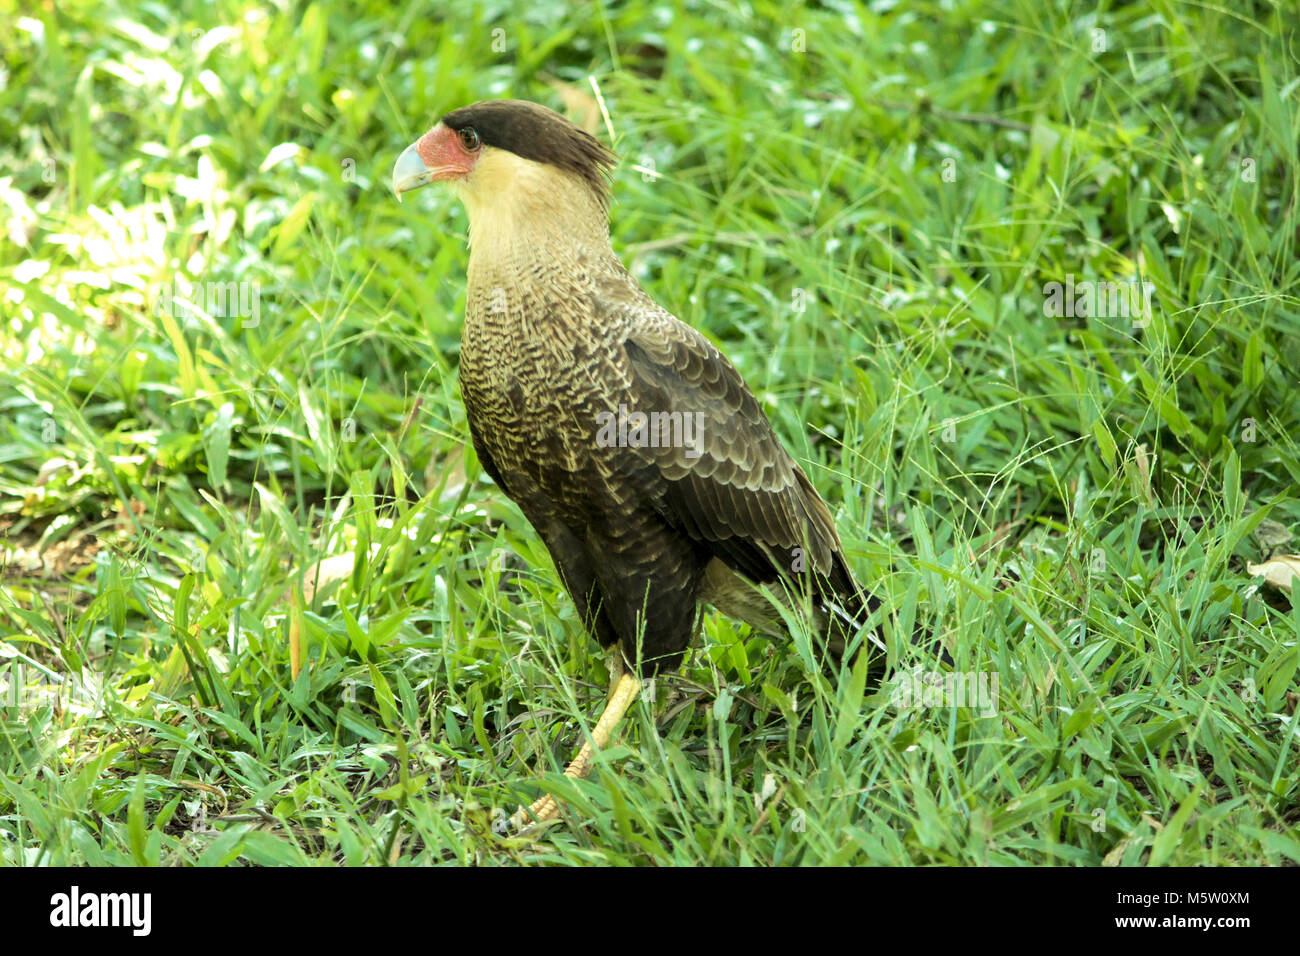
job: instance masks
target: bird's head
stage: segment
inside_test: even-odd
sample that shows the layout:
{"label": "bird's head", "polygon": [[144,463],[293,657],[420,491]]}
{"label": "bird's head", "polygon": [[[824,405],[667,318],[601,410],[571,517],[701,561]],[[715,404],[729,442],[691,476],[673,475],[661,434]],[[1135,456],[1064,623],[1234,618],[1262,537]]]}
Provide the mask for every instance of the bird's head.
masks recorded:
{"label": "bird's head", "polygon": [[517,100],[490,100],[457,109],[444,115],[436,125],[399,155],[393,170],[393,189],[398,195],[433,182],[447,182],[466,204],[472,224],[480,211],[507,208],[526,211],[539,203],[545,207],[591,207],[604,219],[609,204],[609,175],[616,157],[594,137],[554,111],[534,103]]}

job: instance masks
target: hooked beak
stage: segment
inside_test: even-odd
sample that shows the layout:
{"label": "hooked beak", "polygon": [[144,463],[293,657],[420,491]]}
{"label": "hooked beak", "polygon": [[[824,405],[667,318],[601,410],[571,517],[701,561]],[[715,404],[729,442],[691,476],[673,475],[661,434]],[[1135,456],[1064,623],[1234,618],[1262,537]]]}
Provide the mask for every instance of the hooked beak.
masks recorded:
{"label": "hooked beak", "polygon": [[403,192],[416,189],[433,181],[433,171],[428,168],[418,154],[418,143],[413,143],[400,154],[393,168],[392,186],[399,201]]}
{"label": "hooked beak", "polygon": [[392,187],[400,202],[402,193],[417,189],[429,183],[461,177],[469,174],[471,167],[464,162],[464,154],[457,147],[453,133],[441,124],[437,126],[403,151],[396,160],[392,176]]}

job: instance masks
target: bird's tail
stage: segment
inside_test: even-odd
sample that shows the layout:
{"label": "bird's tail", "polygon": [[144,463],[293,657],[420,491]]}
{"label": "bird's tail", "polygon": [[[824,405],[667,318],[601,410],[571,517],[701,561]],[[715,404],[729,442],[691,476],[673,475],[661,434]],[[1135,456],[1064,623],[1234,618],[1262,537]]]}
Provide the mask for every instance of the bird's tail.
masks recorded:
{"label": "bird's tail", "polygon": [[[863,636],[863,652],[869,654],[868,674],[869,682],[877,683],[885,677],[888,652],[883,625],[882,602],[870,590],[859,585],[838,554],[833,557],[831,572],[820,583],[819,594],[826,617],[826,641],[828,649],[839,659],[859,631],[875,619],[874,625]],[[918,620],[911,638],[913,644],[925,647],[932,656],[950,666],[954,661],[937,637]]]}
{"label": "bird's tail", "polygon": [[818,592],[821,608],[825,615],[824,636],[827,648],[838,661],[862,629],[870,623],[872,627],[862,635],[862,646],[860,652],[868,655],[868,682],[873,685],[878,684],[885,676],[888,651],[883,628],[882,602],[869,590],[859,585],[839,554],[834,554],[830,573],[818,581]]}

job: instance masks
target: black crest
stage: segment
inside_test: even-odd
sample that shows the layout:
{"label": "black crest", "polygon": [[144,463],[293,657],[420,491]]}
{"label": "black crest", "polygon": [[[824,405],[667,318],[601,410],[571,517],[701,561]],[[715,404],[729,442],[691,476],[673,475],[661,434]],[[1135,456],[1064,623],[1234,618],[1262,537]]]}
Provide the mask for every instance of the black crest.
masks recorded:
{"label": "black crest", "polygon": [[454,130],[474,129],[484,144],[508,151],[522,158],[555,166],[581,176],[603,203],[608,203],[610,172],[616,161],[615,155],[594,137],[551,109],[523,100],[487,100],[457,109],[442,116],[441,123]]}

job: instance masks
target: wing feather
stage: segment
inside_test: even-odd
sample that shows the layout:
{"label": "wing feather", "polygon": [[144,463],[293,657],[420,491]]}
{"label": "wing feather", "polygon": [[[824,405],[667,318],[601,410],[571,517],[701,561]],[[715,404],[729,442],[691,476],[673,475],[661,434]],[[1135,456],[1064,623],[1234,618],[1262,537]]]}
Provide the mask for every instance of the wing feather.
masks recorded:
{"label": "wing feather", "polygon": [[661,481],[659,506],[670,523],[705,544],[734,569],[759,582],[790,575],[795,548],[804,549],[809,567],[822,576],[830,575],[841,545],[829,512],[797,462],[784,448],[755,398],[733,365],[701,334],[655,307],[655,321],[630,323],[624,346],[628,375],[627,406],[632,411],[691,414],[698,423],[693,448],[681,443],[634,449],[642,460],[654,463]]}

